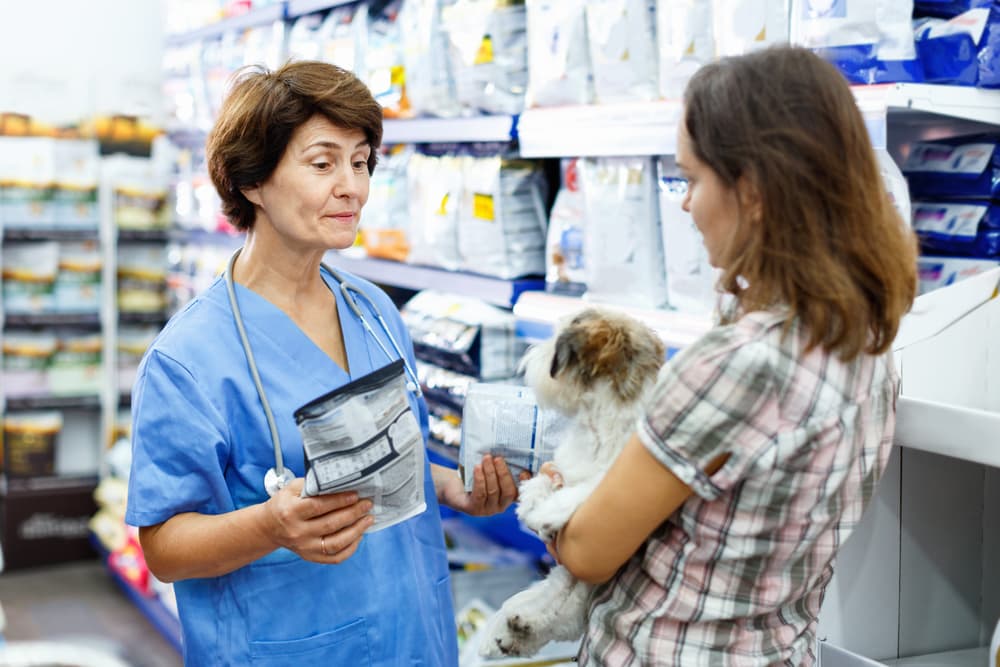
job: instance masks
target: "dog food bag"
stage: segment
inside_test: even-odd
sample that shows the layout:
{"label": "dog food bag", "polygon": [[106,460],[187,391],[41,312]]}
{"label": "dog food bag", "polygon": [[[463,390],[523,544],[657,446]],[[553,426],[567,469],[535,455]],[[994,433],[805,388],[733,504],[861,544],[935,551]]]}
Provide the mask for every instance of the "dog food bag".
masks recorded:
{"label": "dog food bag", "polygon": [[715,51],[713,36],[712,3],[702,0],[657,0],[656,11],[656,25],[659,68],[659,96],[669,99],[681,99],[688,78],[704,64],[712,61]]}
{"label": "dog food bag", "polygon": [[592,99],[590,65],[587,42],[584,0],[526,0],[528,49],[528,80],[526,106],[538,107],[587,104]]}
{"label": "dog food bag", "polygon": [[636,100],[650,100],[658,97],[658,88],[655,25],[655,3],[650,0],[586,0],[587,31],[596,102],[603,103]]}
{"label": "dog food bag", "polygon": [[569,425],[569,420],[556,411],[540,409],[532,389],[524,386],[476,383],[469,386],[462,417],[462,437],[459,458],[459,467],[467,491],[471,491],[473,486],[472,470],[485,454],[503,457],[515,476],[523,469],[536,474],[542,464],[552,459],[553,453]]}

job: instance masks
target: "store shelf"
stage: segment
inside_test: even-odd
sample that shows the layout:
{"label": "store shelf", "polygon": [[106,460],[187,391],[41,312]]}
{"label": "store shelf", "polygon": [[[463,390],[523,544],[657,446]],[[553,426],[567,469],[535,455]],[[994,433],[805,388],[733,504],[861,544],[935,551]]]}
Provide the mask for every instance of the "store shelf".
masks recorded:
{"label": "store shelf", "polygon": [[96,313],[53,313],[19,314],[6,313],[3,318],[5,327],[84,327],[88,328],[100,326],[100,315]]}
{"label": "store shelf", "polygon": [[52,410],[75,409],[86,410],[97,409],[101,407],[100,397],[96,395],[74,396],[48,396],[14,397],[6,397],[6,410],[10,411],[39,410]]}
{"label": "store shelf", "polygon": [[16,478],[0,477],[0,490],[3,494],[47,490],[55,490],[78,487],[88,485],[96,487],[99,481],[97,475],[63,475],[59,476],[44,476]]}
{"label": "store shelf", "polygon": [[494,305],[508,308],[514,305],[524,293],[545,288],[541,278],[527,278],[507,280],[469,273],[450,271],[438,268],[419,266],[385,260],[369,258],[357,258],[335,252],[328,252],[324,258],[331,266],[345,270],[373,282],[413,290],[432,289],[480,299]]}
{"label": "store shelf", "polygon": [[47,227],[31,227],[29,228],[3,228],[3,242],[42,241],[79,241],[98,240],[100,231],[96,228],[82,228],[78,229]]}
{"label": "store shelf", "polygon": [[287,4],[286,17],[290,19],[303,15],[326,10],[338,6],[354,2],[357,0],[290,0]]}
{"label": "store shelf", "polygon": [[885,665],[895,667],[982,667],[986,665],[992,665],[994,661],[988,660],[988,647],[944,652],[884,661]]}
{"label": "store shelf", "polygon": [[389,119],[383,122],[383,144],[457,142],[500,142],[509,141],[516,137],[518,121],[516,116],[495,116],[486,115],[450,119],[440,118]]}
{"label": "store shelf", "polygon": [[169,238],[169,230],[163,229],[124,229],[118,228],[118,241],[121,243],[140,243],[144,242],[157,243],[166,242]]}
{"label": "store shelf", "polygon": [[520,115],[516,128],[521,156],[528,157],[575,156],[617,156],[673,154],[676,150],[676,129],[681,115],[681,103],[677,99],[664,101],[625,103],[604,105],[529,109]]}
{"label": "store shelf", "polygon": [[612,304],[599,304],[576,298],[542,292],[531,292],[523,295],[514,306],[518,334],[530,340],[540,340],[550,337],[557,322],[589,306],[597,306],[617,309],[645,322],[659,334],[667,347],[668,356],[691,343],[711,328],[712,320],[707,316],[696,316],[667,310],[626,307]]}
{"label": "store shelf", "polygon": [[109,552],[95,536],[91,535],[91,543],[99,555],[109,575],[138,609],[150,622],[154,627],[178,652],[182,654],[182,638],[180,622],[177,616],[170,610],[154,595],[147,595],[137,590],[125,579],[121,575],[108,565]]}
{"label": "store shelf", "polygon": [[888,119],[891,115],[896,120],[911,122],[924,118],[957,120],[1000,125],[1000,91],[967,87],[926,84],[898,83],[867,86],[854,86],[853,90],[859,106],[865,118],[875,148],[886,148]]}
{"label": "store shelf", "polygon": [[182,45],[201,40],[217,38],[226,33],[264,25],[285,19],[286,5],[283,1],[272,5],[266,5],[260,8],[251,10],[245,14],[225,19],[198,29],[182,33],[167,35],[165,42],[167,47]]}
{"label": "store shelf", "polygon": [[164,324],[169,319],[169,315],[165,312],[129,312],[123,311],[119,313],[119,321],[124,324],[134,324],[138,325],[151,324]]}

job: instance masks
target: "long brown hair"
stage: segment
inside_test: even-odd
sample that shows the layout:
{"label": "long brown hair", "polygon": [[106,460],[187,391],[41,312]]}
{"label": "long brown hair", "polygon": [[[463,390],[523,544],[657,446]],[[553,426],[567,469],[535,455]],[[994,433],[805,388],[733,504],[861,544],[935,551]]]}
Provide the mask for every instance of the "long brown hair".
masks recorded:
{"label": "long brown hair", "polygon": [[915,237],[898,215],[885,188],[867,130],[849,85],[834,67],[804,48],[775,47],[743,56],[726,58],[700,68],[686,87],[684,120],[695,156],[711,168],[731,188],[744,177],[759,195],[759,219],[741,218],[720,283],[723,290],[734,295],[742,313],[782,304],[790,308],[792,319],[799,317],[809,335],[808,348],[820,346],[847,361],[862,353],[882,353],[890,347],[902,317],[912,305],[917,283]]}
{"label": "long brown hair", "polygon": [[331,64],[313,61],[289,62],[273,72],[258,66],[249,66],[234,73],[232,87],[223,104],[207,142],[207,157],[209,174],[222,200],[222,211],[238,229],[250,229],[256,216],[253,205],[241,192],[242,188],[253,187],[267,180],[274,171],[296,129],[317,114],[324,116],[338,128],[363,130],[371,149],[368,165],[369,175],[374,169],[382,136],[382,110],[365,85],[352,73]]}

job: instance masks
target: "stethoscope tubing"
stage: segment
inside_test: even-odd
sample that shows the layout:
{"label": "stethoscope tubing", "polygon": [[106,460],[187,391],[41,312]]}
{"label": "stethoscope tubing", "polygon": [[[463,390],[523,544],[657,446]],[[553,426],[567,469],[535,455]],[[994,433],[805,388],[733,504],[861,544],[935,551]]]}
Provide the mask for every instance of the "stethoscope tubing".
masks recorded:
{"label": "stethoscope tubing", "polygon": [[[330,274],[338,284],[348,306],[366,331],[390,361],[398,358],[403,361],[405,371],[409,378],[407,389],[413,392],[417,398],[422,396],[419,380],[408,362],[399,344],[392,334],[384,317],[368,295],[347,280],[337,271],[325,263],[321,263],[320,268]],[[277,489],[292,477],[285,472],[279,432],[262,383],[243,320],[235,289],[235,282],[233,276],[235,263],[241,252],[242,247],[235,250],[228,263],[224,276],[227,292],[235,323],[245,355],[250,373],[262,405],[270,433],[274,453],[275,465],[273,472],[277,477]],[[363,298],[385,334],[397,357],[393,357],[362,312],[356,296]],[[272,493],[266,482],[265,487]]]}

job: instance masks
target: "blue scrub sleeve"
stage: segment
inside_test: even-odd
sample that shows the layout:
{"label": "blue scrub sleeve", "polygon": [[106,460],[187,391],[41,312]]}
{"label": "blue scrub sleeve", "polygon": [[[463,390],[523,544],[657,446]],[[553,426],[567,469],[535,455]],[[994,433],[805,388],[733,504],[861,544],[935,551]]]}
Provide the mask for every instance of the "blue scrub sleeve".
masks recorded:
{"label": "blue scrub sleeve", "polygon": [[140,369],[133,393],[132,418],[132,439],[133,457],[129,482],[126,522],[134,526],[156,525],[181,512],[218,514],[234,510],[233,503],[223,473],[229,453],[228,428],[219,411],[187,368],[154,348],[147,356]]}

